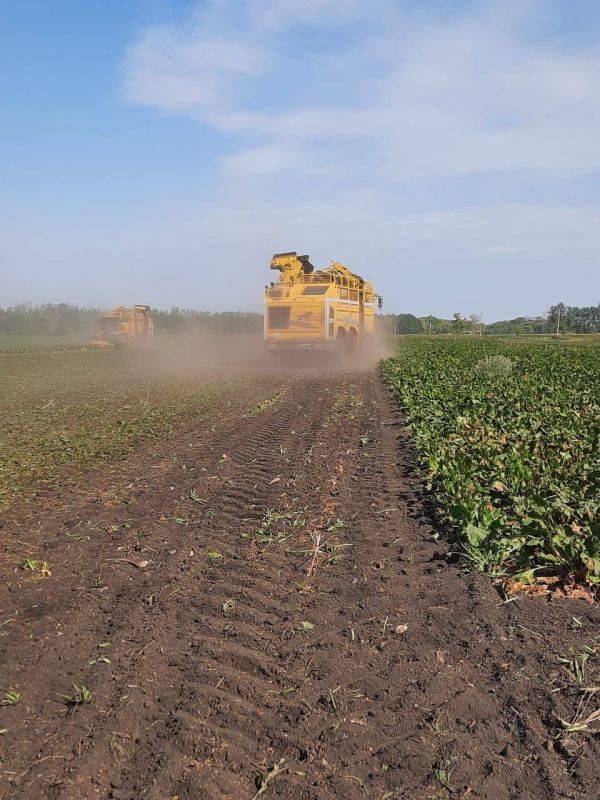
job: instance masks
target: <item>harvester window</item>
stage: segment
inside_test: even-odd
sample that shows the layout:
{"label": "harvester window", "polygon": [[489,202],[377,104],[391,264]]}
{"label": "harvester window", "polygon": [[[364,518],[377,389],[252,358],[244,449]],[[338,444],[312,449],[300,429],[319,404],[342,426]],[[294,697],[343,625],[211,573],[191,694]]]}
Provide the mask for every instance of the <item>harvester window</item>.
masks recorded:
{"label": "harvester window", "polygon": [[358,299],[358,294],[357,290],[350,290],[349,293],[349,298],[350,300],[357,301]]}
{"label": "harvester window", "polygon": [[268,309],[268,327],[271,329],[288,329],[290,325],[291,306],[273,306]]}
{"label": "harvester window", "polygon": [[305,295],[321,295],[326,293],[328,289],[328,285],[309,285],[304,288],[302,294]]}

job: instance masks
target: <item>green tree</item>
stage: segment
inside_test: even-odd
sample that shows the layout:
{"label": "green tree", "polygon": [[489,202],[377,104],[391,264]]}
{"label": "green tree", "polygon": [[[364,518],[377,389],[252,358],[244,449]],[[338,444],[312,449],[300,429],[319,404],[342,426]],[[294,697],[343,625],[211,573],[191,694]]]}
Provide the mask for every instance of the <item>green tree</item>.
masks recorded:
{"label": "green tree", "polygon": [[559,311],[560,313],[560,328],[561,332],[585,333],[596,333],[600,332],[600,305],[584,307],[567,306],[561,302],[551,307],[548,313],[548,327],[551,332],[555,331],[557,326]]}
{"label": "green tree", "polygon": [[452,321],[440,318],[431,315],[429,316],[420,318],[424,332],[434,334],[446,334],[452,332]]}
{"label": "green tree", "polygon": [[395,329],[398,334],[417,334],[423,332],[423,326],[421,320],[412,314],[408,313],[404,313],[396,316],[395,325]]}
{"label": "green tree", "polygon": [[464,333],[472,329],[472,323],[469,319],[464,318],[460,312],[453,313],[452,326],[452,332],[457,334]]}

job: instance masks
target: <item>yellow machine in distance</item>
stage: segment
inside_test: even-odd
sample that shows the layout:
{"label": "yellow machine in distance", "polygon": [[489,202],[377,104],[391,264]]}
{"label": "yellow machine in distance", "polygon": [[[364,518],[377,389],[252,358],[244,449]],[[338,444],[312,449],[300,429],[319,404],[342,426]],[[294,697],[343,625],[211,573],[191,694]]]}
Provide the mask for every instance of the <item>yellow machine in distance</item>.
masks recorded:
{"label": "yellow machine in distance", "polygon": [[382,298],[376,295],[373,284],[352,272],[343,264],[334,261],[328,269],[315,271],[307,255],[299,255],[295,252],[274,254],[270,267],[281,272],[279,280],[265,287],[264,337],[267,350],[274,352],[313,350],[331,351],[348,354],[353,353],[373,335],[376,312],[383,307]]}
{"label": "yellow machine in distance", "polygon": [[153,324],[150,314],[150,307],[146,305],[136,305],[131,308],[119,306],[109,313],[102,316],[94,339],[88,343],[92,346],[104,347],[119,343],[128,343],[150,341],[153,337]]}

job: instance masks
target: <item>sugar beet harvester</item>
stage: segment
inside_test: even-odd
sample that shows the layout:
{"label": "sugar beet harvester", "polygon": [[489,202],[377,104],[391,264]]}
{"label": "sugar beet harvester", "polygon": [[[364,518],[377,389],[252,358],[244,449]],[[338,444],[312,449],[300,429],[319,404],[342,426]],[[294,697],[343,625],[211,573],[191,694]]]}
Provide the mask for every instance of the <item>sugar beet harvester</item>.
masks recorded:
{"label": "sugar beet harvester", "polygon": [[153,338],[153,324],[150,314],[150,307],[146,305],[136,305],[131,308],[119,306],[109,313],[101,317],[96,335],[89,345],[99,347],[104,347],[119,343],[129,343],[149,341]]}
{"label": "sugar beet harvester", "polygon": [[265,287],[264,337],[267,350],[274,352],[299,351],[332,351],[344,355],[352,354],[368,342],[374,331],[376,312],[383,307],[382,298],[376,295],[373,284],[353,273],[343,264],[334,261],[329,268],[316,271],[306,255],[289,252],[274,254],[270,267],[281,272],[279,280]]}

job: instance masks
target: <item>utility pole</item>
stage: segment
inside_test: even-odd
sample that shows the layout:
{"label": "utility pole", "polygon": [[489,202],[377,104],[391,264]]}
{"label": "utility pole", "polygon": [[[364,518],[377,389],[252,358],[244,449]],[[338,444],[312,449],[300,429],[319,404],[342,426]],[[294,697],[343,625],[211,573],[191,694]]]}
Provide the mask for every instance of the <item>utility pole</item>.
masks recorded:
{"label": "utility pole", "polygon": [[428,333],[429,337],[431,335],[432,321],[431,314],[429,317],[429,326]]}
{"label": "utility pole", "polygon": [[483,331],[483,317],[484,313],[482,310],[480,317],[480,323],[479,332],[479,336],[482,337]]}
{"label": "utility pole", "polygon": [[558,307],[557,319],[557,323],[556,334],[558,337],[560,334],[560,321],[561,313],[560,304]]}

